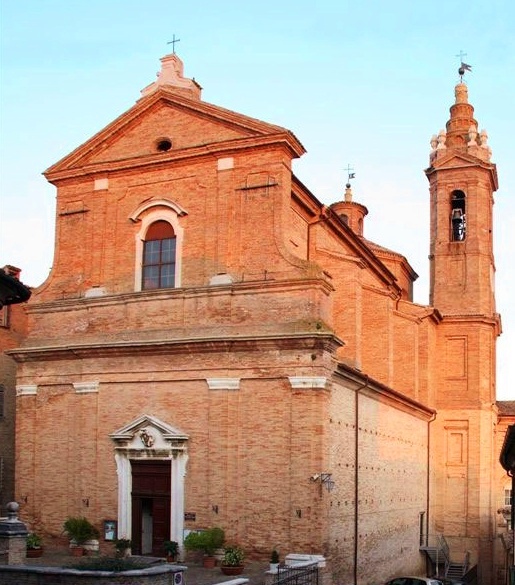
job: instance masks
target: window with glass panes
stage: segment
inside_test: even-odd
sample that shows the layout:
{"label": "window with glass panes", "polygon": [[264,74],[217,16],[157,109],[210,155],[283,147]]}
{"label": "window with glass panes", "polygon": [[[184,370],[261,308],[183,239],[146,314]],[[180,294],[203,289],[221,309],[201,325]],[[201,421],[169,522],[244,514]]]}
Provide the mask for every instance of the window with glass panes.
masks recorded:
{"label": "window with glass panes", "polygon": [[153,222],[147,231],[144,243],[143,254],[142,279],[142,289],[146,290],[164,288],[173,288],[175,284],[176,242],[175,234],[172,226],[164,220]]}

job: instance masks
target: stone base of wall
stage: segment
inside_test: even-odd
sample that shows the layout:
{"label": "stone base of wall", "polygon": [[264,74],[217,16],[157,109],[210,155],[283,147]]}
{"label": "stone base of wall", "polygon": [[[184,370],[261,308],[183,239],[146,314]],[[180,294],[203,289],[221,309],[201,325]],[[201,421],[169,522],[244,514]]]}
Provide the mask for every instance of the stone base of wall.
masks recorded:
{"label": "stone base of wall", "polygon": [[143,569],[119,572],[97,571],[82,571],[64,568],[20,565],[14,566],[0,566],[0,585],[11,585],[15,583],[19,585],[41,585],[56,582],[62,585],[76,585],[79,576],[81,585],[140,585],[180,585],[184,584],[184,578],[176,580],[176,574],[180,573],[182,577],[186,567],[178,565],[162,564]]}

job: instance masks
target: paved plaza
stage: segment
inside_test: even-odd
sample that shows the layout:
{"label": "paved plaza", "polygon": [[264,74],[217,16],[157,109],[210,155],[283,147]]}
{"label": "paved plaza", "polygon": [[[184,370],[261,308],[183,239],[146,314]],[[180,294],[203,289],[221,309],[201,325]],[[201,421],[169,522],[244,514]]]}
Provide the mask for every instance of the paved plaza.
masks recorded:
{"label": "paved plaza", "polygon": [[[198,564],[189,563],[179,563],[187,568],[185,575],[185,581],[186,585],[212,585],[234,579],[235,577],[227,576],[223,575],[219,567],[209,569],[205,568]],[[55,548],[46,547],[42,557],[34,559],[26,559],[26,565],[61,566],[65,567],[76,563],[81,560],[71,556],[67,550],[61,547]],[[245,563],[244,573],[238,577],[249,579],[249,585],[264,585],[265,581],[265,573],[268,569],[269,565],[267,562],[247,560]]]}

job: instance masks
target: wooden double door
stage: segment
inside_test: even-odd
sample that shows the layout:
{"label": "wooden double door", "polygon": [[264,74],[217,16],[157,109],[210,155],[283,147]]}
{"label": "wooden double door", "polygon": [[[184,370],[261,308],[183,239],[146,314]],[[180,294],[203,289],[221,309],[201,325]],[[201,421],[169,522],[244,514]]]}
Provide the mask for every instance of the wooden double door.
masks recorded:
{"label": "wooden double door", "polygon": [[165,556],[163,544],[165,540],[170,540],[171,461],[151,461],[131,460],[132,477],[132,554],[159,556]]}

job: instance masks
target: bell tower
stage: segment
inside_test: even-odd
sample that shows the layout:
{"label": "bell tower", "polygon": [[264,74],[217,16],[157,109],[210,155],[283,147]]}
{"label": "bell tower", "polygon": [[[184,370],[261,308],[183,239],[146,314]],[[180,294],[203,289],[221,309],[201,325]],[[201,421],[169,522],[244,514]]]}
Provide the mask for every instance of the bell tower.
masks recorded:
{"label": "bell tower", "polygon": [[469,551],[471,566],[477,565],[478,581],[486,585],[493,583],[493,529],[496,513],[491,490],[496,462],[492,430],[496,424],[495,399],[496,339],[502,329],[495,305],[493,239],[493,195],[498,186],[496,167],[491,161],[491,152],[485,130],[479,131],[473,107],[468,101],[468,89],[463,80],[464,69],[462,64],[459,83],[455,86],[455,102],[450,109],[450,118],[442,131],[431,139],[430,165],[425,172],[429,180],[430,198],[430,302],[441,314],[434,351],[434,397],[437,416],[432,429],[432,458],[435,470],[433,491],[432,532],[444,536],[449,545],[452,560],[463,558]]}
{"label": "bell tower", "polygon": [[479,132],[473,106],[468,103],[468,92],[466,84],[461,81],[455,86],[455,102],[450,109],[450,118],[446,125],[446,131],[442,130],[431,139],[430,167],[425,171],[430,183],[430,212],[431,222],[430,245],[430,304],[438,309],[443,315],[486,315],[491,316],[495,315],[494,276],[495,269],[493,253],[492,226],[493,194],[498,186],[496,166],[490,162],[491,154],[486,130]]}

